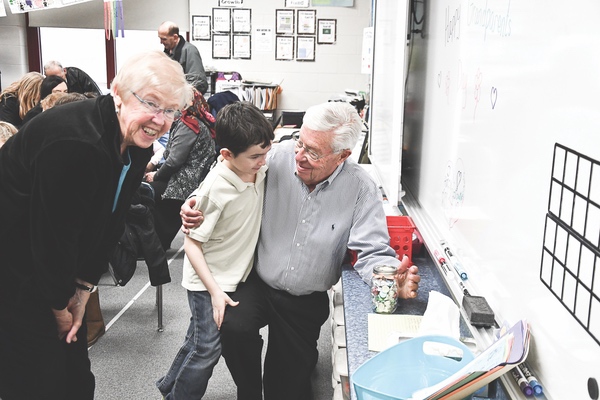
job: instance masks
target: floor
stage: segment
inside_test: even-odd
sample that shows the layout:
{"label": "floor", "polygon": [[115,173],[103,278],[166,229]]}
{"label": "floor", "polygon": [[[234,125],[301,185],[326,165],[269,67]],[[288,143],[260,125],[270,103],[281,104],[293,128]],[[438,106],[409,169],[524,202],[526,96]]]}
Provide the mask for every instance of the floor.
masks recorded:
{"label": "floor", "polygon": [[[147,267],[143,261],[139,261],[135,275],[124,287],[115,286],[110,273],[102,277],[99,290],[101,307],[107,328],[106,334],[89,350],[93,371],[96,376],[96,400],[131,400],[162,399],[154,382],[166,372],[184,338],[190,316],[185,291],[180,285],[183,259],[183,237],[181,232],[175,239],[167,255],[169,259],[172,282],[163,286],[163,332],[157,330],[158,324],[156,300],[156,289],[149,284]],[[331,327],[329,322],[324,324],[319,342],[319,362],[313,376],[312,386],[315,400],[329,400],[333,398],[331,355]],[[214,371],[204,399],[211,400],[230,400],[235,399],[236,388],[222,358]],[[262,333],[266,339],[266,327]]]}

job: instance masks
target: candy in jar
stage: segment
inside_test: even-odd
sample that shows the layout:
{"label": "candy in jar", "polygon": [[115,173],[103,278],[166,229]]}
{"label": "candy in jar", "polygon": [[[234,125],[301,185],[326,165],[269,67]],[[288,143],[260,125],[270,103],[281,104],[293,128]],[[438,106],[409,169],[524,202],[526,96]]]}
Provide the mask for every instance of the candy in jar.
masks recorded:
{"label": "candy in jar", "polygon": [[395,278],[397,267],[386,265],[380,265],[373,268],[373,276],[371,282],[371,290],[374,309],[375,313],[392,313],[396,310],[397,304],[397,288]]}

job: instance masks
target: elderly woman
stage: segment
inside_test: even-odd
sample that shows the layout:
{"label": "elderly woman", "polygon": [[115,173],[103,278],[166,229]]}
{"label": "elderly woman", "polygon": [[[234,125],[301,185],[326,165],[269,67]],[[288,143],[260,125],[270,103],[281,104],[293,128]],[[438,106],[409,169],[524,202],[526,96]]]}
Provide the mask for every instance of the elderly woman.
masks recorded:
{"label": "elderly woman", "polygon": [[173,124],[167,145],[163,154],[165,161],[156,171],[148,172],[145,177],[155,190],[155,205],[153,212],[156,232],[165,251],[169,249],[172,241],[181,227],[180,208],[189,195],[198,187],[208,172],[216,157],[215,145],[213,140],[211,131],[214,127],[215,120],[203,95],[194,88],[194,98],[191,105],[183,111],[181,117]]}
{"label": "elderly woman", "polygon": [[34,118],[0,149],[0,290],[0,399],[93,399],[95,379],[91,371],[87,350],[84,310],[89,297],[108,265],[107,260],[123,229],[124,218],[133,194],[140,185],[147,164],[152,154],[151,144],[169,129],[176,112],[191,101],[191,88],[186,82],[181,66],[160,52],[143,52],[127,61],[112,82],[111,94],[55,107]]}

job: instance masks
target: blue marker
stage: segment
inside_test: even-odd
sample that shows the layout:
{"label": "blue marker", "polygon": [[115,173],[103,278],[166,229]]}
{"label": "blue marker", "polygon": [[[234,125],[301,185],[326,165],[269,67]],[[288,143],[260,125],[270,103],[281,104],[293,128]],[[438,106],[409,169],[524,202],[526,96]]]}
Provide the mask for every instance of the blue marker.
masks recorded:
{"label": "blue marker", "polygon": [[515,367],[510,371],[513,378],[519,387],[522,392],[525,396],[529,397],[533,396],[534,392],[532,388],[529,384],[527,380],[523,375],[518,366],[516,367]]}
{"label": "blue marker", "polygon": [[535,395],[540,397],[543,393],[543,388],[537,380],[535,376],[531,373],[531,369],[529,367],[526,363],[527,362],[524,362],[517,366],[523,374],[523,375],[527,380],[529,384],[533,389]]}
{"label": "blue marker", "polygon": [[461,279],[464,280],[468,279],[467,273],[464,270],[462,266],[455,256],[453,254],[447,245],[443,240],[441,244],[444,249],[444,251],[450,261],[451,261],[452,265]]}

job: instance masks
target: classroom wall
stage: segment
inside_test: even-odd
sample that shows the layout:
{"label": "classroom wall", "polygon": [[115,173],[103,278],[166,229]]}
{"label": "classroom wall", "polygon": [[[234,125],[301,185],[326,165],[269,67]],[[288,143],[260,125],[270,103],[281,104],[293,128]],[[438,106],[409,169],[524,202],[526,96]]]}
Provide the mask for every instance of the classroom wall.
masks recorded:
{"label": "classroom wall", "polygon": [[0,56],[1,85],[3,89],[18,79],[28,71],[27,58],[27,51],[25,29],[25,14],[12,14],[9,10],[8,0],[1,0],[7,12],[7,17],[0,17]]}
{"label": "classroom wall", "polygon": [[[269,27],[273,29],[273,50],[268,52],[253,51],[251,60],[230,59],[225,61],[212,59],[211,41],[192,41],[200,50],[206,69],[239,71],[245,79],[265,81],[282,82],[283,91],[279,97],[278,109],[302,110],[314,104],[325,101],[349,88],[367,92],[370,76],[360,72],[363,28],[370,26],[371,0],[354,0],[354,7],[309,7],[316,10],[316,18],[337,19],[337,40],[335,44],[316,44],[315,62],[275,61],[275,8],[284,9],[285,0],[245,0],[242,7],[252,9],[252,28]],[[7,0],[3,0],[8,16],[0,18],[0,42],[2,49],[0,60],[3,87],[20,78],[28,69],[25,36],[25,14],[12,15]],[[157,2],[158,5],[149,6],[152,2],[125,2],[125,28],[154,32],[161,20],[172,19],[185,29],[191,19],[191,15],[212,15],[212,8],[218,7],[218,0],[200,1],[189,0],[190,19],[183,22],[177,11],[164,11],[164,2]],[[101,0],[88,2],[58,9],[42,10],[29,13],[32,26],[53,27],[102,28]],[[86,45],[77,34],[67,39],[57,41],[56,47],[66,52]],[[138,48],[147,48],[147,38],[144,38]],[[128,37],[127,50],[136,47]],[[126,57],[126,53],[118,55],[117,63]],[[103,76],[96,78],[105,87]],[[82,65],[71,59],[69,65]],[[117,49],[119,52],[119,41],[124,39],[117,38]],[[148,17],[148,10],[152,10],[152,18]],[[137,10],[142,3],[144,12]],[[57,54],[51,50],[42,53]],[[103,53],[105,48],[101,47],[98,51]],[[104,59],[104,53],[97,58]],[[96,19],[90,15],[99,15]]]}
{"label": "classroom wall", "polygon": [[[248,60],[233,59],[225,60],[212,58],[211,41],[193,41],[200,50],[206,68],[228,71],[238,71],[244,79],[263,81],[281,82],[283,90],[279,97],[278,108],[291,110],[298,109],[302,110],[314,104],[327,101],[332,96],[341,93],[348,88],[364,91],[368,90],[369,75],[361,74],[361,61],[363,28],[370,26],[371,0],[354,0],[354,7],[309,7],[316,10],[316,19],[337,19],[337,43],[316,45],[316,56],[314,62],[283,61],[275,61],[275,9],[284,9],[285,0],[244,0],[242,8],[252,9],[252,29],[259,27],[270,27],[273,31],[273,50],[268,52],[259,52],[252,49],[252,58]],[[212,17],[212,8],[218,8],[219,0],[207,0],[203,1],[190,1],[190,15],[208,15]]]}

